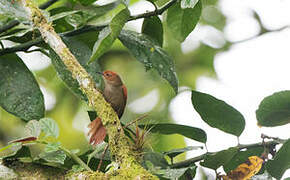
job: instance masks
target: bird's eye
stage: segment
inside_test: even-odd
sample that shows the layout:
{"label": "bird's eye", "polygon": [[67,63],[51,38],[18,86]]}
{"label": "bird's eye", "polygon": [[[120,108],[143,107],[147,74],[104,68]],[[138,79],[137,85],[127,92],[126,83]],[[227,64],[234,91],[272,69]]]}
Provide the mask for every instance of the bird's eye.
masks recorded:
{"label": "bird's eye", "polygon": [[110,77],[112,75],[108,73],[105,75]]}

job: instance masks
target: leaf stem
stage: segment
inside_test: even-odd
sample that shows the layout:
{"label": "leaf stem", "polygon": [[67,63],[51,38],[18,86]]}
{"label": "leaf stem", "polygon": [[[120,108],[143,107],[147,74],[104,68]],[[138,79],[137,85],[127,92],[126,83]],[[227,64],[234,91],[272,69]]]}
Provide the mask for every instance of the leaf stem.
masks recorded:
{"label": "leaf stem", "polygon": [[92,171],[92,169],[86,164],[76,155],[67,149],[63,147],[60,147],[61,151],[62,150],[76,162],[81,166],[88,171]]}

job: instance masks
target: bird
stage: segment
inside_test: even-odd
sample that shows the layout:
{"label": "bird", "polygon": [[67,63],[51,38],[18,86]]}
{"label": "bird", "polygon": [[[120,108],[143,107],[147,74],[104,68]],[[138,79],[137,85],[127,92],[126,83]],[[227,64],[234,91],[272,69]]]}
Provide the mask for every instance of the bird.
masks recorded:
{"label": "bird", "polygon": [[[123,115],[127,100],[127,89],[125,85],[123,83],[119,75],[113,71],[107,70],[102,72],[98,72],[96,73],[101,74],[104,81],[104,88],[103,93],[102,93],[105,99],[112,107],[120,119]],[[90,136],[90,141],[89,139],[90,144],[95,145],[99,144],[100,143],[105,139],[106,135],[106,130],[102,123],[101,119],[100,117],[96,117],[88,126],[90,130],[89,131],[88,135]]]}

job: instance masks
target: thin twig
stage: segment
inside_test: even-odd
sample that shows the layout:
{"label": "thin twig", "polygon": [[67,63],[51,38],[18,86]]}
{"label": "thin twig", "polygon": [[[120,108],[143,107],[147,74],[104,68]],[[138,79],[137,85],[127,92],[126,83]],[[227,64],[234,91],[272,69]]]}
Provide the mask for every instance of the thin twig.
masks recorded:
{"label": "thin twig", "polygon": [[129,20],[128,21],[134,20],[142,18],[145,18],[153,16],[160,15],[169,8],[176,2],[178,1],[176,0],[172,0],[161,8],[160,9],[156,9],[156,10],[144,13],[137,15],[130,16]]}
{"label": "thin twig", "polygon": [[125,126],[124,126],[123,130],[124,129],[128,127],[136,122],[137,122],[143,119],[149,115],[147,114],[145,114],[132,121]]}
{"label": "thin twig", "polygon": [[[196,162],[203,160],[207,155],[211,155],[216,153],[218,152],[208,152],[196,157],[195,157],[179,162],[175,163],[171,165],[171,168],[179,168],[186,167],[195,163]],[[280,144],[281,143],[275,140],[274,140],[272,141],[271,141],[263,143],[263,142],[251,144],[241,144],[237,146],[236,147],[240,150],[247,148],[248,149],[259,147],[268,146]]]}
{"label": "thin twig", "polygon": [[103,160],[107,150],[108,150],[109,144],[107,144],[103,152],[99,163],[97,169],[97,171],[99,171],[101,167],[102,163]]}

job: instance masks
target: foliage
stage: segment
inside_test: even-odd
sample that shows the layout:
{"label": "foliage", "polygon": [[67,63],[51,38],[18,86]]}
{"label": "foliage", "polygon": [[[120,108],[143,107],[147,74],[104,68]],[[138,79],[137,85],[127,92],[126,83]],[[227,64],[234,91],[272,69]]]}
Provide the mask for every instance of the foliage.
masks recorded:
{"label": "foliage", "polygon": [[[217,9],[216,16],[221,17],[218,25],[201,16],[204,7],[211,7],[217,3],[203,0],[150,0],[156,10],[137,15],[132,15],[129,10],[130,4],[126,1],[116,1],[103,5],[96,5],[94,0],[68,0],[63,4],[58,2],[42,12],[59,34],[64,42],[83,68],[89,73],[97,87],[101,89],[102,79],[96,72],[104,71],[109,56],[117,52],[117,57],[125,56],[122,66],[116,63],[116,68],[128,73],[133,72],[139,75],[140,65],[151,77],[142,81],[134,75],[125,78],[134,79],[132,85],[136,87],[136,92],[132,92],[132,97],[136,98],[138,94],[144,94],[151,90],[150,86],[155,87],[162,92],[158,106],[158,111],[153,112],[152,116],[157,122],[143,123],[134,129],[126,127],[126,135],[135,140],[140,128],[162,137],[175,134],[206,144],[207,140],[207,132],[199,128],[168,122],[168,105],[171,100],[178,92],[178,87],[184,84],[194,89],[194,80],[199,74],[194,70],[201,69],[214,74],[213,59],[218,51],[225,50],[232,44],[227,42],[225,46],[218,50],[203,44],[187,57],[180,50],[181,44],[195,28],[198,23],[206,24],[223,30],[224,16]],[[54,114],[45,108],[45,104],[40,85],[53,86],[61,98],[65,98],[66,89],[57,86],[59,80],[52,79],[50,75],[56,72],[58,76],[73,93],[81,100],[88,102],[88,98],[80,89],[80,82],[64,64],[61,58],[52,48],[45,44],[19,1],[0,1],[0,40],[9,40],[16,43],[22,43],[9,48],[2,46],[0,53],[0,106],[6,111],[26,122],[25,133],[22,137],[1,148],[0,152],[7,152],[0,158],[4,162],[19,162],[44,165],[76,172],[96,170],[96,164],[102,161],[100,168],[101,172],[110,172],[118,169],[118,165],[114,165],[114,158],[110,156],[110,148],[106,152],[105,144],[88,148],[82,152],[78,150],[69,150],[64,146],[59,137],[62,130],[53,118]],[[162,153],[144,148],[140,162],[148,171],[162,179],[191,179],[195,176],[197,165],[215,170],[222,167],[227,174],[219,177],[227,178],[232,177],[244,167],[248,167],[249,171],[238,179],[250,178],[260,171],[266,171],[271,176],[279,179],[290,166],[289,140],[268,137],[271,141],[264,141],[248,145],[240,145],[216,152],[209,152],[184,161],[176,162],[180,154],[201,148],[195,147],[170,148]],[[193,107],[205,123],[226,133],[239,137],[245,131],[245,117],[236,109],[227,103],[208,94],[192,90],[191,100]],[[256,113],[257,121],[259,126],[271,127],[284,125],[290,123],[289,112],[290,102],[289,91],[282,91],[265,98],[261,103]],[[32,46],[43,55],[49,56],[53,65],[42,71],[34,73],[26,65],[16,52],[22,51],[29,53]],[[144,18],[141,33],[130,30],[125,26],[128,21]],[[0,179],[17,176],[12,170],[0,165]],[[67,107],[72,110],[68,113],[72,118],[76,112],[73,106],[78,106],[80,102],[71,101]],[[64,106],[59,105],[54,111],[62,112],[57,115],[63,114]],[[159,80],[161,76],[169,84],[162,84]],[[276,154],[276,144],[283,144]],[[33,152],[33,147],[40,149],[37,153]],[[44,77],[48,81],[44,83],[40,80]],[[132,112],[126,119],[134,117]],[[146,141],[143,136],[137,140]],[[145,88],[136,86],[147,84]],[[168,89],[170,85],[174,93]],[[170,158],[171,162],[167,161],[166,157]],[[273,156],[270,160],[268,154]],[[199,165],[194,163],[201,161]],[[141,63],[137,64],[134,59]],[[94,112],[89,114],[95,116]]]}

